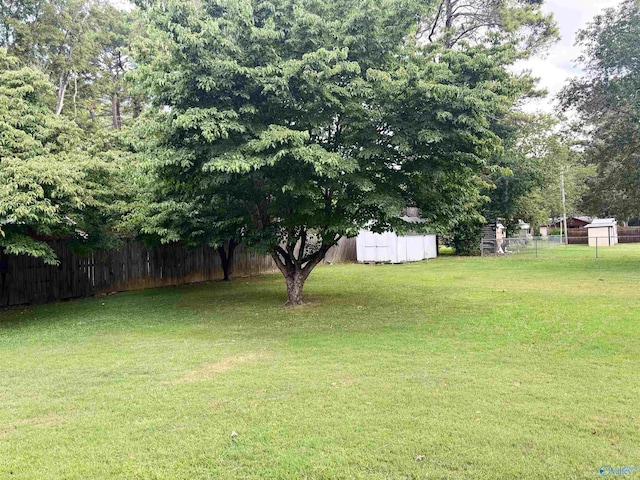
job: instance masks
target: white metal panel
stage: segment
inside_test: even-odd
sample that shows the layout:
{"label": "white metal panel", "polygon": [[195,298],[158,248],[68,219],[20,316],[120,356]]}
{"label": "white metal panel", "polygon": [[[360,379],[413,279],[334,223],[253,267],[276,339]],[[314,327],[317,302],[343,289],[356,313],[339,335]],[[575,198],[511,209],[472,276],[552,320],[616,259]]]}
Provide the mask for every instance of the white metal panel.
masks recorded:
{"label": "white metal panel", "polygon": [[611,228],[607,227],[593,227],[588,229],[588,242],[590,247],[596,247],[596,243],[598,247],[608,246],[612,244],[611,232]]}
{"label": "white metal panel", "polygon": [[437,243],[435,234],[429,234],[424,236],[425,252],[425,259],[437,258]]}
{"label": "white metal panel", "polygon": [[424,236],[420,235],[412,235],[404,237],[406,241],[407,247],[407,252],[406,261],[420,261],[424,259]]}
{"label": "white metal panel", "polygon": [[391,246],[394,246],[393,238],[387,233],[379,234],[364,230],[362,230],[357,237],[356,243],[357,259],[360,262],[388,262],[392,261],[390,253]]}
{"label": "white metal panel", "polygon": [[384,260],[379,261],[385,261],[393,263],[397,263],[400,261],[398,257],[398,243],[399,237],[393,232],[386,232],[382,235],[386,237],[387,241],[387,246],[386,250],[384,254]]}
{"label": "white metal panel", "polygon": [[403,263],[407,261],[407,256],[409,252],[409,248],[407,244],[407,237],[400,237],[396,236],[396,254],[395,263]]}
{"label": "white metal panel", "polygon": [[417,261],[437,257],[436,238],[435,234],[419,235],[411,235],[399,237],[393,232],[386,232],[382,234],[377,234],[363,229],[359,234],[356,240],[357,258],[358,262],[376,262],[399,263]]}

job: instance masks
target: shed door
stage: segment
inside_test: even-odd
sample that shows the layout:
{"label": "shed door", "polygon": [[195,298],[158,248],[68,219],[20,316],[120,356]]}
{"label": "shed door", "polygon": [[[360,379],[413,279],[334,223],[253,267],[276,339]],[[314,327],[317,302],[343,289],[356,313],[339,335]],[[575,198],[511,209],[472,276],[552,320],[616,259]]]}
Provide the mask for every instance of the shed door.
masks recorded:
{"label": "shed door", "polygon": [[361,231],[358,237],[358,244],[360,248],[358,250],[358,261],[370,262],[389,261],[388,255],[389,241],[387,234],[378,234],[367,231]]}

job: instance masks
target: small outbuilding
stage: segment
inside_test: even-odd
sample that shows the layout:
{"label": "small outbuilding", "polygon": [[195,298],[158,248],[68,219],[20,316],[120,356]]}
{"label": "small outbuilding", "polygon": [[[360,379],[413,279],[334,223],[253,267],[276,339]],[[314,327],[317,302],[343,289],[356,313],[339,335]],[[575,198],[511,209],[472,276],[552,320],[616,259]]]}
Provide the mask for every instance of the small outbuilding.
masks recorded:
{"label": "small outbuilding", "polygon": [[[435,234],[412,233],[400,235],[394,232],[376,233],[366,230],[361,230],[356,239],[357,261],[364,263],[402,263],[419,261],[437,257],[437,242]],[[422,223],[421,219],[414,217],[401,217],[409,223]]]}
{"label": "small outbuilding", "polygon": [[393,232],[377,233],[364,230],[359,232],[356,240],[357,258],[357,262],[368,263],[402,263],[419,261],[437,257],[437,243],[435,234],[412,234],[400,236]]}
{"label": "small outbuilding", "polygon": [[594,219],[590,224],[585,226],[588,230],[588,244],[592,247],[612,246],[618,243],[617,222],[614,218],[609,218],[607,219]]}

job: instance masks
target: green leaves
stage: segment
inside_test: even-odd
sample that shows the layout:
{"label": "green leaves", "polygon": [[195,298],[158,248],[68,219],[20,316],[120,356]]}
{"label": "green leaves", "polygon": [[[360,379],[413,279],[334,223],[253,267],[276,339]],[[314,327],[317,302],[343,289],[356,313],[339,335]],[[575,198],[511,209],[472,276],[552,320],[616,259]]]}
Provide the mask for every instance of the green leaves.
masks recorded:
{"label": "green leaves", "polygon": [[10,255],[28,255],[33,257],[40,258],[48,265],[58,265],[59,263],[53,249],[46,243],[35,239],[27,235],[18,233],[11,233],[5,236],[4,233],[0,238],[0,248]]}
{"label": "green leaves", "polygon": [[421,208],[431,230],[443,230],[472,213],[481,199],[478,176],[492,155],[501,150],[501,138],[493,132],[493,119],[502,118],[530,83],[514,81],[505,68],[519,57],[511,47],[448,49],[440,45],[420,46],[412,41],[423,6],[420,1],[361,1],[275,0],[267,3],[245,0],[207,5],[170,1],[144,11],[148,27],[145,43],[139,49],[137,77],[162,113],[147,116],[140,124],[137,148],[146,158],[148,180],[143,198],[155,213],[144,216],[145,228],[165,240],[202,238],[211,244],[233,237],[260,248],[275,250],[283,241],[290,246],[310,233],[325,247],[367,225],[378,230],[404,227],[398,216],[408,205]]}
{"label": "green leaves", "polygon": [[49,263],[55,263],[55,256],[50,248],[37,238],[48,236],[72,238],[80,227],[85,232],[90,229],[86,221],[88,208],[98,209],[104,206],[100,199],[107,197],[101,189],[109,175],[102,161],[96,158],[91,158],[82,141],[82,133],[75,124],[53,114],[44,103],[52,88],[42,73],[30,68],[15,68],[16,62],[6,54],[6,50],[0,49],[0,142],[0,234],[2,238],[0,247],[10,254],[26,254],[42,258]]}
{"label": "green leaves", "polygon": [[543,0],[486,0],[470,2],[465,0],[437,0],[432,10],[423,17],[417,36],[421,42],[431,42],[442,41],[447,48],[464,48],[468,45],[485,45],[494,46],[510,44],[515,47],[521,57],[526,57],[543,50],[559,38],[557,26],[551,14],[542,11]]}
{"label": "green leaves", "polygon": [[205,141],[212,143],[219,139],[224,139],[228,138],[231,132],[244,133],[246,127],[237,121],[239,114],[232,110],[220,111],[214,107],[206,109],[196,108],[189,108],[183,113],[177,115],[173,121],[174,127],[185,130],[199,131]]}
{"label": "green leaves", "polygon": [[598,167],[598,177],[592,184],[592,192],[586,203],[588,210],[595,215],[617,216],[625,219],[638,218],[640,214],[640,177],[637,172],[640,159],[640,62],[638,54],[638,40],[640,36],[640,5],[632,0],[625,0],[617,7],[606,10],[578,35],[578,41],[584,53],[579,59],[585,72],[582,77],[574,79],[562,93],[561,98],[565,108],[577,110],[583,135],[587,138],[585,155],[589,162]]}

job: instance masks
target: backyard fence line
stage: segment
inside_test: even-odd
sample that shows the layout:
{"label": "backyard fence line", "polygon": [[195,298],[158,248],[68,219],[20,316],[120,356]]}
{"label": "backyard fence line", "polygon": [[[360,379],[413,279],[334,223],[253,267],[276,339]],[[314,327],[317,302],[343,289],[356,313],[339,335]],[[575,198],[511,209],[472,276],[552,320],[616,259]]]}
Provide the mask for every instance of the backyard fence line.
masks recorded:
{"label": "backyard fence line", "polygon": [[550,235],[542,237],[519,237],[496,239],[483,239],[480,246],[480,251],[482,256],[489,255],[507,255],[515,253],[530,252],[537,254],[542,251],[562,245],[562,240],[560,236],[556,235]]}
{"label": "backyard fence line", "polygon": [[[640,227],[627,227],[617,226],[617,236],[619,240],[619,243],[640,243]],[[568,236],[568,244],[588,244],[588,230],[583,228],[570,228],[567,230]]]}
{"label": "backyard fence line", "polygon": [[562,238],[558,235],[553,236],[519,237],[496,239],[483,239],[480,246],[480,251],[482,256],[501,256],[519,254],[526,254],[535,258],[544,257],[546,252],[553,248],[568,245],[582,245],[586,247],[583,251],[588,255],[598,259],[608,248],[614,247],[619,244],[640,243],[640,236],[634,235],[585,236]]}
{"label": "backyard fence line", "polygon": [[[46,265],[39,259],[27,256],[8,256],[8,265],[0,273],[0,307],[16,306],[39,303],[47,303],[92,296],[98,294],[195,283],[217,280],[223,277],[222,264],[216,249],[206,246],[188,249],[177,243],[163,245],[150,250],[141,243],[125,239],[120,248],[112,250],[98,250],[86,255],[79,255],[72,252],[63,241],[49,241],[59,260],[59,266]],[[234,253],[233,276],[246,277],[276,272],[277,268],[271,257],[254,253],[240,245]],[[339,263],[356,261],[355,240],[344,238],[328,252],[325,263]]]}

